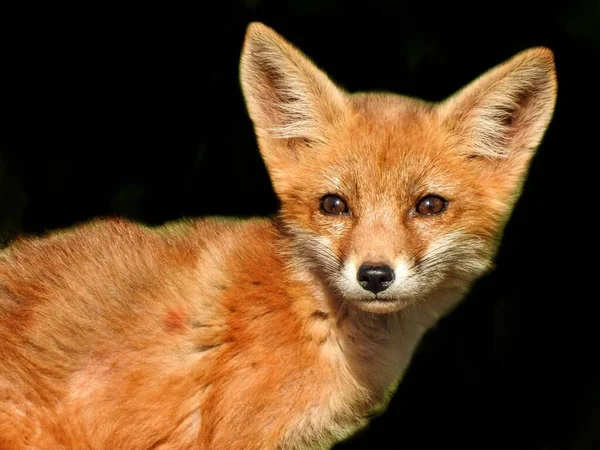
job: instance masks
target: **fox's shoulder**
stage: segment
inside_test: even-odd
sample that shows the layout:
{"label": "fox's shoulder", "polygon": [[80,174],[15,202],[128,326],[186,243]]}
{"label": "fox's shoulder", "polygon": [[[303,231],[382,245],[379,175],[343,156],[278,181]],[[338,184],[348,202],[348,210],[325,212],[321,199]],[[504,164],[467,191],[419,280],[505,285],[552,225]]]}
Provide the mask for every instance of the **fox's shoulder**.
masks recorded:
{"label": "fox's shoulder", "polygon": [[[0,253],[0,317],[4,316],[6,323],[17,324],[20,330],[30,322],[42,329],[50,329],[60,322],[64,326],[87,329],[88,315],[96,318],[94,328],[118,330],[124,325],[114,317],[158,317],[170,309],[195,311],[209,320],[225,319],[219,305],[223,304],[225,291],[244,282],[252,266],[274,268],[268,247],[273,233],[271,221],[258,219],[242,220],[212,218],[180,220],[152,227],[121,219],[99,219],[45,235],[16,240]],[[33,315],[37,318],[32,322],[25,319]],[[70,314],[58,314],[58,311],[70,311]]]}

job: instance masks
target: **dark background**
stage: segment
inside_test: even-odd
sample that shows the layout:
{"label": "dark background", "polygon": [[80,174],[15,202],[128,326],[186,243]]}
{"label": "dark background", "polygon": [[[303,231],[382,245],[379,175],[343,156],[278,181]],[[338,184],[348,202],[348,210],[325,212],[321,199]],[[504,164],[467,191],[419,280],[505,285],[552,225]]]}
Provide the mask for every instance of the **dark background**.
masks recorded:
{"label": "dark background", "polygon": [[559,89],[556,112],[509,225],[497,259],[498,269],[480,281],[462,305],[426,336],[387,412],[351,441],[337,448],[412,449],[600,449],[600,388],[598,314],[598,170],[600,146],[597,140],[600,68],[600,10],[598,2],[526,3],[489,2],[467,5],[371,0],[355,6],[348,2],[325,0],[248,0],[244,2],[205,2],[188,11],[101,9],[60,9],[55,5],[2,14],[0,101],[2,140],[0,144],[0,237],[4,245],[18,234],[45,232],[99,216],[116,214],[153,225],[181,217],[213,214],[243,216],[272,214],[278,206],[258,152],[237,79],[239,57],[246,25],[253,20],[263,21],[298,46],[347,90],[388,90],[434,101],[442,99],[487,69],[529,46],[544,45],[555,51]]}

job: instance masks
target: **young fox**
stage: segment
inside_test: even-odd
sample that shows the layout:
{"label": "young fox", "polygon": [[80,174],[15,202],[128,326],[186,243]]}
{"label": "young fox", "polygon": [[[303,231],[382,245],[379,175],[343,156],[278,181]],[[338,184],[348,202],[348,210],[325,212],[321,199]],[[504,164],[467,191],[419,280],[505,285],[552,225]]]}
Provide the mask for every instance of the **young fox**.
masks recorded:
{"label": "young fox", "polygon": [[46,236],[15,242],[0,254],[0,449],[276,449],[326,448],[364,425],[368,416],[386,404],[423,333],[456,305],[475,279],[490,268],[504,225],[519,194],[530,161],[550,121],[555,104],[556,83],[552,51],[544,48],[528,49],[486,73],[447,100],[434,104],[386,93],[349,94],[338,87],[305,56],[267,26],[255,22],[248,27],[241,60],[241,84],[261,152],[282,207],[276,218],[235,221],[216,219],[191,220],[150,228],[122,220],[99,220]]}

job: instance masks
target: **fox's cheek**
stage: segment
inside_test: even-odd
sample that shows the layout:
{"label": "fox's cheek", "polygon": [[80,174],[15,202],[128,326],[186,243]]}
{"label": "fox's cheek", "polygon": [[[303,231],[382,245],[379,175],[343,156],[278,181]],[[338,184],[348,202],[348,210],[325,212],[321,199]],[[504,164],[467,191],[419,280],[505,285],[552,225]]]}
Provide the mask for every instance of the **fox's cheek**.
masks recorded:
{"label": "fox's cheek", "polygon": [[323,239],[327,241],[327,246],[330,252],[335,254],[337,259],[341,266],[347,257],[349,245],[347,240],[345,234],[338,231],[327,233],[322,233]]}
{"label": "fox's cheek", "polygon": [[318,233],[317,234],[326,236],[335,241],[343,240],[351,233],[352,227],[352,219],[348,217],[334,217],[325,215],[319,212],[317,212],[312,214],[311,219],[310,228]]}

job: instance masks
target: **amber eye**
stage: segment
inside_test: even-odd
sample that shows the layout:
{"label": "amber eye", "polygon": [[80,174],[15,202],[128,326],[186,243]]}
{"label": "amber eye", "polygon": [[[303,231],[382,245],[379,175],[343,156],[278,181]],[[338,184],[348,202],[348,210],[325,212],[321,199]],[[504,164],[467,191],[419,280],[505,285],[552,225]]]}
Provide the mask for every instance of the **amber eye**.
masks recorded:
{"label": "amber eye", "polygon": [[424,197],[419,201],[417,205],[416,210],[419,214],[428,216],[429,215],[435,215],[440,213],[445,210],[447,205],[447,201],[440,197],[435,195],[429,195]]}
{"label": "amber eye", "polygon": [[347,206],[344,200],[340,197],[336,195],[331,194],[323,197],[320,204],[321,210],[325,213],[329,215],[340,215],[347,214],[349,211]]}

